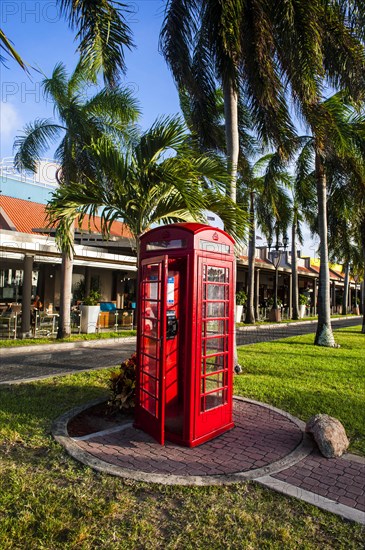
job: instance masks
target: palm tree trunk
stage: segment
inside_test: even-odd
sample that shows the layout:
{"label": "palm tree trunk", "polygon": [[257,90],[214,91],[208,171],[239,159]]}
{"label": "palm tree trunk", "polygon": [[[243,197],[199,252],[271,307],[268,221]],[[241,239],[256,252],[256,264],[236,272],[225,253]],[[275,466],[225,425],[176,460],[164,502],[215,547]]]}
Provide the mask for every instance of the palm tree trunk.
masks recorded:
{"label": "palm tree trunk", "polygon": [[67,252],[62,252],[61,282],[60,295],[60,312],[58,329],[57,338],[60,339],[70,336],[71,332],[71,309],[72,287],[73,257],[73,252],[71,250]]}
{"label": "palm tree trunk", "polygon": [[248,260],[248,284],[247,301],[245,323],[255,323],[254,300],[254,283],[255,261],[255,242],[256,238],[255,231],[255,199],[254,194],[252,191],[250,194],[250,218],[249,237]]}
{"label": "palm tree trunk", "polygon": [[344,289],[343,293],[342,304],[342,315],[347,315],[348,311],[348,296],[349,292],[350,272],[350,266],[349,262],[346,263],[345,272]]}
{"label": "palm tree trunk", "polygon": [[315,165],[318,205],[318,220],[320,243],[320,266],[319,281],[318,304],[318,319],[317,330],[315,338],[315,344],[328,347],[335,347],[335,342],[331,326],[330,311],[330,283],[328,254],[327,231],[327,199],[326,176],[325,169],[322,158],[323,153],[321,148],[317,146],[315,156]]}
{"label": "palm tree trunk", "polygon": [[239,143],[238,120],[238,100],[237,93],[234,88],[232,81],[228,80],[227,82],[223,82],[224,104],[225,123],[226,143],[228,165],[231,176],[230,187],[227,191],[227,195],[236,203],[236,191],[237,169],[239,154]]}
{"label": "palm tree trunk", "polygon": [[365,335],[365,217],[360,224],[360,237],[362,246],[363,260],[364,271],[362,284],[360,292],[361,310],[363,316],[362,331]]}
{"label": "palm tree trunk", "polygon": [[[226,146],[227,152],[228,165],[231,176],[229,189],[227,189],[227,195],[236,203],[236,192],[237,170],[239,151],[238,113],[238,100],[237,93],[234,88],[232,81],[228,79],[229,80],[223,82],[224,107],[225,119]],[[238,363],[238,357],[236,341],[236,331],[234,331],[234,359],[235,371],[239,373],[242,369]],[[234,312],[235,317],[236,319],[236,312]]]}
{"label": "palm tree trunk", "polygon": [[294,215],[292,226],[292,235],[291,258],[292,284],[292,319],[297,320],[299,319],[299,301],[298,282],[297,259],[296,236],[296,222],[297,224],[296,214]]}

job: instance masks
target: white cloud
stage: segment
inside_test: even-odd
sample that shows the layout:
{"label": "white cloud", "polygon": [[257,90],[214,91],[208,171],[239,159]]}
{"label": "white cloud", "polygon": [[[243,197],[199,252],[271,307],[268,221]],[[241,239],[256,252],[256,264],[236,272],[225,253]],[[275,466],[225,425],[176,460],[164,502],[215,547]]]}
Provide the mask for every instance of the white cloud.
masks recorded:
{"label": "white cloud", "polygon": [[15,137],[21,128],[22,126],[22,120],[17,110],[13,105],[8,102],[1,102],[0,105],[1,116],[0,119],[0,126],[1,144],[6,150],[8,143],[6,142],[11,142],[11,148]]}

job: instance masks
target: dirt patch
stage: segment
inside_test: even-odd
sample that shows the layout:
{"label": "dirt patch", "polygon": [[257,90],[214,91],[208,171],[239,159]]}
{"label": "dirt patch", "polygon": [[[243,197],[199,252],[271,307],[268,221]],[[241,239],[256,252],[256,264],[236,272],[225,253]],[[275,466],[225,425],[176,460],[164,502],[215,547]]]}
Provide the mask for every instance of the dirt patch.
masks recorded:
{"label": "dirt patch", "polygon": [[70,437],[79,437],[107,429],[117,425],[128,420],[133,420],[133,413],[121,413],[112,409],[106,402],[93,406],[83,411],[70,420],[67,426],[67,430]]}

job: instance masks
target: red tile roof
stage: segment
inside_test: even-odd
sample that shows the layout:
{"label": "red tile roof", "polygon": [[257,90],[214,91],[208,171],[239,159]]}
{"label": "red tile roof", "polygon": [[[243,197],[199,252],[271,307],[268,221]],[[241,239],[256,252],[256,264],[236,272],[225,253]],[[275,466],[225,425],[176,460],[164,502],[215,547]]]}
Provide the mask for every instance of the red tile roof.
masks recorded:
{"label": "red tile roof", "polygon": [[[256,257],[255,260],[255,264],[264,264],[269,267],[272,268],[274,268],[273,264],[269,261],[264,260]],[[243,255],[238,258],[241,260],[248,263],[248,256],[245,256]]]}
{"label": "red tile roof", "polygon": [[[18,232],[31,234],[37,233],[33,229],[47,229],[45,205],[31,201],[4,196],[0,196],[0,207],[4,212],[6,217],[11,220],[12,224]],[[94,220],[86,215],[82,223],[81,229],[89,234],[89,220],[90,222],[90,233],[101,233],[101,218],[96,216]],[[112,224],[110,235],[115,236],[132,237],[132,236],[127,226],[121,222],[116,221]],[[0,229],[10,229],[9,225],[0,215]],[[78,224],[75,220],[75,228],[78,228]]]}
{"label": "red tile roof", "polygon": [[335,279],[341,281],[345,280],[344,279],[344,274],[342,274],[332,268],[329,269],[330,273],[330,278]]}
{"label": "red tile roof", "polygon": [[303,266],[298,266],[297,268],[298,272],[308,273],[313,275],[313,270],[311,269],[313,268],[309,269]]}

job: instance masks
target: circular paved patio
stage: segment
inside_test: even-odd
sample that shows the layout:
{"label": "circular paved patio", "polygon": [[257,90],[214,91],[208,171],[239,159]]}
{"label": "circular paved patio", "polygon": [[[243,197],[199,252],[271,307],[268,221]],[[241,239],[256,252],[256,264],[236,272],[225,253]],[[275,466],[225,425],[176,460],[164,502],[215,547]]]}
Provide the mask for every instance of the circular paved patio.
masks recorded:
{"label": "circular paved patio", "polygon": [[81,438],[70,438],[67,431],[67,424],[80,410],[70,412],[59,419],[53,432],[57,440],[64,445],[70,454],[82,462],[98,470],[125,477],[146,481],[173,484],[212,484],[233,482],[245,478],[254,479],[263,475],[279,471],[294,464],[305,457],[312,450],[303,430],[304,426],[302,422],[282,411],[263,404],[241,398],[234,398],[234,416],[235,428],[211,441],[194,448],[181,447],[167,441],[163,447],[148,435],[132,426],[131,422]]}

